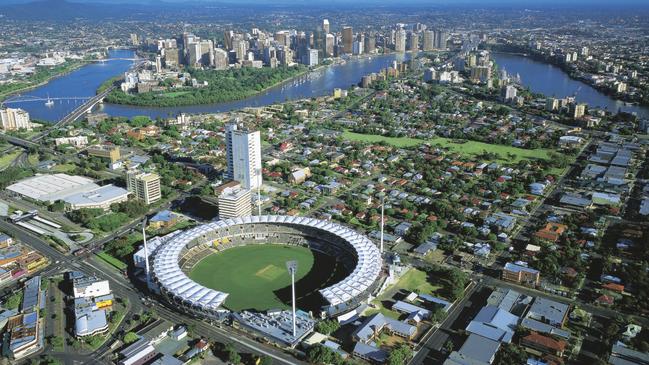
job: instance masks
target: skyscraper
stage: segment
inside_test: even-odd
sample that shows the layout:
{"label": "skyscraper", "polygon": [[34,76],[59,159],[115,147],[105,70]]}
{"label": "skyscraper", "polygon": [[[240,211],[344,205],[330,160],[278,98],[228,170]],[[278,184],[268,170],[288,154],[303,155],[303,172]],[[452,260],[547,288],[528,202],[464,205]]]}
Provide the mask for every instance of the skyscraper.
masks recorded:
{"label": "skyscraper", "polygon": [[422,50],[426,52],[432,51],[434,48],[434,39],[435,35],[433,31],[427,30],[423,32],[423,39]]}
{"label": "skyscraper", "polygon": [[335,37],[331,34],[327,34],[325,37],[324,47],[324,51],[325,57],[333,57],[334,55],[334,51]]}
{"label": "skyscraper", "polygon": [[397,31],[396,30],[395,39],[395,52],[405,52],[406,46],[406,34],[405,30],[401,29]]}
{"label": "skyscraper", "polygon": [[343,48],[343,52],[349,54],[353,53],[353,31],[352,27],[343,27],[342,34]]}
{"label": "skyscraper", "polygon": [[435,49],[442,50],[446,50],[447,46],[448,33],[444,31],[440,30],[439,30],[435,32],[435,40],[434,45]]}
{"label": "skyscraper", "polygon": [[236,124],[231,123],[226,126],[226,153],[227,165],[226,178],[240,182],[244,189],[256,189],[262,185],[261,166],[261,152],[260,131],[239,130]]}
{"label": "skyscraper", "polygon": [[364,52],[369,54],[370,53],[374,53],[376,48],[376,37],[374,33],[371,32],[365,35],[364,43],[365,41],[364,48]]}
{"label": "skyscraper", "polygon": [[325,34],[329,33],[330,31],[330,25],[328,19],[324,19],[322,22],[322,29]]}

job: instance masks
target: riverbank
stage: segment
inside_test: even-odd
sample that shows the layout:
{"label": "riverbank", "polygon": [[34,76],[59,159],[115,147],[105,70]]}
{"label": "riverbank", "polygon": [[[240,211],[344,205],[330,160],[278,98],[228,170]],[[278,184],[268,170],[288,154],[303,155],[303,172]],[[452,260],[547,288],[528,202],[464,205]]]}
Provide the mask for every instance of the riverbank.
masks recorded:
{"label": "riverbank", "polygon": [[572,64],[568,64],[561,62],[555,57],[551,57],[541,53],[537,52],[533,49],[522,46],[510,44],[496,44],[487,48],[493,52],[510,55],[526,57],[536,61],[552,65],[560,69],[568,75],[573,80],[581,82],[588,85],[598,91],[617,101],[639,106],[644,107],[649,107],[649,100],[636,100],[629,97],[628,94],[620,94],[607,86],[594,83],[591,78],[585,76],[587,75],[575,67],[571,67]]}
{"label": "riverbank", "polygon": [[[29,91],[47,84],[53,80],[57,78],[65,76],[70,73],[80,68],[86,64],[85,62],[77,61],[72,61],[69,65],[65,65],[64,69],[47,76],[44,80],[38,80],[31,82],[23,82],[23,81],[11,84],[0,85],[0,102],[5,100],[10,97],[14,95]],[[23,84],[24,86],[12,89],[5,91],[1,91],[4,86],[18,85]],[[33,77],[34,77],[38,74],[36,72]],[[61,66],[56,66],[53,68],[60,67]],[[44,66],[36,66],[39,67],[46,67]]]}
{"label": "riverbank", "polygon": [[180,88],[163,92],[150,92],[139,94],[128,94],[120,90],[113,91],[106,98],[106,103],[135,106],[154,107],[173,107],[225,103],[250,98],[294,80],[314,71],[303,66],[298,66],[275,68],[244,68],[221,70],[190,70],[191,76],[202,82],[207,82],[208,87]]}

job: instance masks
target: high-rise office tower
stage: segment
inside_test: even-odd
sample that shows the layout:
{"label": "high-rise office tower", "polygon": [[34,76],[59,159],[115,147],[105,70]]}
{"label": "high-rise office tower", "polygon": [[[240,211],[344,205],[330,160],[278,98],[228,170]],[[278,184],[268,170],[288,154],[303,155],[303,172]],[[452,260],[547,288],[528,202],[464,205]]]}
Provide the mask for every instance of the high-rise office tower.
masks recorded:
{"label": "high-rise office tower", "polygon": [[342,34],[343,52],[349,54],[353,53],[353,31],[352,27],[346,26],[348,27],[343,27]]}
{"label": "high-rise office tower", "polygon": [[226,155],[228,166],[227,165],[226,177],[239,182],[244,189],[256,189],[262,185],[260,132],[256,131],[252,132],[244,129],[240,130],[236,124],[228,124],[226,127]]}
{"label": "high-rise office tower", "polygon": [[435,40],[434,45],[435,49],[442,50],[446,50],[447,46],[448,33],[442,30],[439,30],[435,32]]}
{"label": "high-rise office tower", "polygon": [[215,48],[214,51],[213,56],[214,54],[213,61],[213,67],[218,70],[222,70],[227,68],[229,63],[228,57],[228,53],[224,50],[219,48]]}
{"label": "high-rise office tower", "polygon": [[423,31],[423,35],[422,50],[426,52],[432,51],[434,48],[434,32],[429,30]]}
{"label": "high-rise office tower", "polygon": [[322,29],[325,34],[330,32],[330,25],[328,19],[324,19],[322,22]]}
{"label": "high-rise office tower", "polygon": [[231,30],[224,32],[224,46],[226,50],[231,50],[233,45],[232,43],[234,35],[234,32]]}
{"label": "high-rise office tower", "polygon": [[133,170],[128,172],[127,173],[127,190],[133,193],[137,199],[142,201],[148,205],[156,202],[161,199],[161,195],[160,176],[154,173],[145,173]]}
{"label": "high-rise office tower", "polygon": [[334,51],[335,37],[331,34],[326,34],[325,38],[324,47],[324,51],[325,57],[333,57],[334,55]]}
{"label": "high-rise office tower", "polygon": [[406,49],[408,51],[415,51],[419,49],[419,34],[414,32],[408,32],[407,34]]}
{"label": "high-rise office tower", "polygon": [[277,31],[274,36],[274,40],[280,45],[288,47],[290,46],[290,34],[286,31]]}
{"label": "high-rise office tower", "polygon": [[236,59],[239,63],[241,61],[245,58],[248,48],[248,42],[242,39],[238,40],[235,40],[233,44],[234,50],[236,54]]}
{"label": "high-rise office tower", "polygon": [[376,49],[376,37],[374,33],[370,32],[365,35],[364,40],[364,52],[369,54],[370,53],[374,53]]}
{"label": "high-rise office tower", "polygon": [[395,40],[394,44],[395,52],[405,52],[406,46],[406,34],[405,30],[401,29],[395,32]]}

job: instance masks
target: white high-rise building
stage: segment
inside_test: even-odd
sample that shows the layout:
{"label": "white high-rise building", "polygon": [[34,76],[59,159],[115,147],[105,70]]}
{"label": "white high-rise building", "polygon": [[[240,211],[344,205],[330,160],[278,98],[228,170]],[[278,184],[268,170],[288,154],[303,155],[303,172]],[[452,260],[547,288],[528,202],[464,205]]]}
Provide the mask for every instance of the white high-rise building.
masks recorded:
{"label": "white high-rise building", "polygon": [[262,184],[260,131],[239,130],[236,124],[228,124],[226,127],[226,156],[228,165],[226,175],[227,178],[240,182],[244,189],[258,189]]}
{"label": "white high-rise building", "polygon": [[0,110],[0,115],[1,129],[5,131],[10,131],[22,129],[26,129],[31,130],[32,126],[31,126],[29,113],[22,109],[4,108]]}

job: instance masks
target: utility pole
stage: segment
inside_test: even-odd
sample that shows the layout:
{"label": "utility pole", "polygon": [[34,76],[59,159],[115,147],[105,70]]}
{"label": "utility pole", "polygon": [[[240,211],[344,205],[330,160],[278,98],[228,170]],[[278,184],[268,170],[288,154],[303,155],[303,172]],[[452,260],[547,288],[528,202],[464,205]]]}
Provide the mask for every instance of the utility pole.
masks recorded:
{"label": "utility pole", "polygon": [[291,277],[292,299],[292,315],[293,335],[294,339],[296,336],[296,310],[295,279],[295,275],[297,271],[298,266],[298,262],[294,260],[286,262],[286,266]]}

